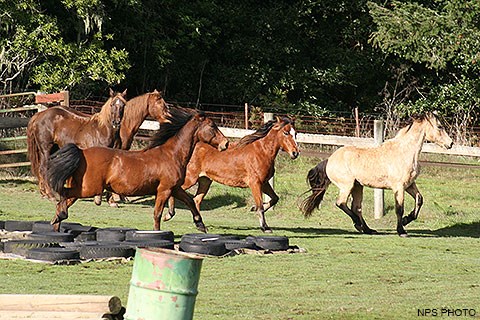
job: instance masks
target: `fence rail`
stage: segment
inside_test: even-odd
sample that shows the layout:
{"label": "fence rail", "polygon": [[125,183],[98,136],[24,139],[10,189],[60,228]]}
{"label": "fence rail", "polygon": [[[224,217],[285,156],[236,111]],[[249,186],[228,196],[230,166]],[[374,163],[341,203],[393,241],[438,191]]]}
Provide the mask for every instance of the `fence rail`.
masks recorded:
{"label": "fence rail", "polygon": [[[369,137],[355,137],[354,120],[345,118],[336,119],[330,118],[319,118],[305,117],[300,122],[302,126],[311,130],[315,128],[315,133],[308,132],[308,130],[297,134],[297,142],[307,144],[337,146],[350,145],[367,147],[374,146],[374,139]],[[230,138],[240,138],[246,135],[254,132],[254,130],[242,129],[237,126],[245,127],[245,114],[241,112],[218,112],[206,111],[207,115],[214,119],[219,125],[220,129],[224,135]],[[29,118],[21,117],[10,117],[10,113],[22,112],[37,111],[45,107],[41,105],[34,106],[25,106],[16,108],[0,109],[0,129],[11,128],[23,128],[27,125]],[[448,150],[427,142],[423,147],[422,151],[428,153],[433,153],[460,156],[480,157],[480,147],[459,146],[455,145],[452,149]],[[62,95],[52,95],[55,99],[59,100],[63,99],[74,108],[88,113],[92,113],[98,112],[103,104],[99,102],[85,101],[80,100],[76,101],[68,100],[68,94],[62,93]],[[145,120],[139,129],[145,132],[159,129],[159,123],[151,120]],[[26,153],[27,151],[24,146],[10,150],[0,150],[0,156],[6,156]],[[362,130],[371,132],[363,135],[372,136],[373,128],[373,120],[365,116],[362,125],[361,123]],[[21,142],[27,139],[25,135],[19,135],[17,136],[0,138],[0,143],[9,142]],[[0,168],[11,168],[24,166],[28,166],[29,162],[22,162],[12,163],[0,163]],[[260,124],[264,120],[259,118],[257,122]],[[41,99],[36,98],[37,101],[44,101]],[[344,128],[339,131],[338,127]],[[333,131],[337,134],[331,134]],[[338,135],[338,131],[342,134]]]}

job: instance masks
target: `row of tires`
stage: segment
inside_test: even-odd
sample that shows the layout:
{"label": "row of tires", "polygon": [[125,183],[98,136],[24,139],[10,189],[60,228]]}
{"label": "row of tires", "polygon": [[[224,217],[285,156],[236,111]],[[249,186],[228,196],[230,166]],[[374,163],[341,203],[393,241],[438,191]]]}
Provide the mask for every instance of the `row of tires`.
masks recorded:
{"label": "row of tires", "polygon": [[[108,228],[98,228],[77,223],[62,223],[60,232],[54,232],[52,227],[48,221],[0,221],[0,229],[7,231],[27,231],[23,239],[16,239],[0,242],[0,251],[17,255],[30,259],[47,261],[82,260],[112,258],[118,257],[123,258],[133,257],[136,249],[140,247],[175,249],[174,236],[173,231],[149,231],[118,227]],[[178,250],[186,252],[217,256],[222,256],[235,249],[270,250],[274,251],[281,250],[287,250],[289,246],[288,238],[280,236],[264,236],[254,237],[250,236],[243,239],[237,236],[230,236],[215,234],[184,234],[178,245]]]}

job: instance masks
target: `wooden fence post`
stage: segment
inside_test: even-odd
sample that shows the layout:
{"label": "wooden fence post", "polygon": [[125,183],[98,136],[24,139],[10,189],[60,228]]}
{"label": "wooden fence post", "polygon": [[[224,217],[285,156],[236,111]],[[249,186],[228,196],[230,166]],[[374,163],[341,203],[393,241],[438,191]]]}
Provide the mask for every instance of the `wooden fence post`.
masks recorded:
{"label": "wooden fence post", "polygon": [[248,103],[245,103],[244,107],[245,119],[245,129],[249,130],[248,129]]}
{"label": "wooden fence post", "polygon": [[[264,123],[266,123],[271,120],[274,120],[274,114],[272,113],[264,113]],[[273,177],[269,179],[269,183],[271,186],[273,190],[274,188],[274,177]],[[268,195],[264,194],[263,195],[264,202],[268,202],[270,201],[270,197]],[[273,210],[274,208],[275,207],[270,208]]]}
{"label": "wooden fence post", "polygon": [[[381,219],[384,215],[384,189],[374,189],[374,219]],[[383,120],[374,120],[374,138],[375,146],[378,146],[382,144],[384,140],[384,125]]]}

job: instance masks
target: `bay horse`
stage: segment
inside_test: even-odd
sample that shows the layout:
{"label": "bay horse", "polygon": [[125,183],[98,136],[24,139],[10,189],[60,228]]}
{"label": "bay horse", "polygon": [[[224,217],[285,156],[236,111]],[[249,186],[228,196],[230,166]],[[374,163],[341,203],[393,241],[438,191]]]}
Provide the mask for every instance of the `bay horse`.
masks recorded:
{"label": "bay horse", "polygon": [[[338,149],[327,159],[321,162],[308,172],[307,180],[311,187],[312,194],[301,203],[301,209],[306,217],[310,217],[314,209],[319,207],[326,191],[332,181],[339,189],[339,194],[335,204],[351,218],[357,231],[367,234],[376,234],[375,230],[369,228],[362,215],[363,186],[392,190],[395,198],[395,210],[397,217],[397,234],[402,237],[408,236],[404,226],[417,218],[424,199],[414,182],[420,172],[419,157],[425,140],[433,142],[447,149],[453,147],[453,142],[432,112],[426,114],[412,117],[411,124],[401,129],[394,138],[387,140],[381,145],[377,147],[363,148],[352,146],[345,146]],[[405,191],[415,199],[415,206],[409,215],[404,217],[404,195]],[[346,205],[350,194],[352,196],[351,209]]]}
{"label": "bay horse", "polygon": [[[251,209],[258,215],[261,230],[265,232],[272,232],[265,219],[265,212],[276,204],[279,198],[269,183],[269,179],[275,175],[275,159],[280,149],[286,151],[293,160],[299,156],[299,148],[296,140],[296,134],[293,122],[289,118],[277,119],[266,123],[255,132],[242,138],[236,145],[223,152],[219,152],[209,145],[204,143],[197,144],[187,167],[187,172],[182,188],[188,189],[198,182],[198,187],[194,199],[198,211],[200,211],[200,204],[207,193],[213,180],[214,181],[231,187],[250,188],[256,205]],[[169,211],[165,216],[164,221],[171,219],[175,214],[174,207],[174,198],[169,199]],[[271,197],[269,203],[263,203],[262,192]]]}
{"label": "bay horse", "polygon": [[154,229],[159,231],[161,217],[165,203],[171,195],[185,203],[191,210],[196,227],[203,232],[208,231],[205,226],[192,198],[181,187],[184,181],[186,167],[194,149],[195,144],[199,142],[206,142],[221,150],[225,150],[228,145],[228,141],[212,120],[200,113],[181,108],[172,108],[167,118],[168,122],[162,125],[147,148],[143,150],[132,151],[102,147],[90,147],[82,150],[73,144],[69,144],[62,148],[50,157],[48,164],[47,176],[49,185],[57,194],[59,200],[56,205],[56,212],[52,222],[55,230],[59,230],[60,222],[68,217],[68,208],[79,198],[86,198],[100,195],[105,189],[123,196],[132,196],[155,195],[154,218]]}
{"label": "bay horse", "polygon": [[44,196],[54,200],[54,196],[45,180],[48,159],[50,155],[66,144],[71,143],[76,143],[80,148],[85,148],[98,145],[111,147],[114,145],[123,114],[125,103],[126,90],[122,93],[117,93],[110,89],[110,96],[101,109],[101,111],[91,116],[72,109],[58,106],[49,108],[34,115],[30,120],[27,126],[27,140],[28,156],[31,163],[31,171],[38,181],[40,193]]}

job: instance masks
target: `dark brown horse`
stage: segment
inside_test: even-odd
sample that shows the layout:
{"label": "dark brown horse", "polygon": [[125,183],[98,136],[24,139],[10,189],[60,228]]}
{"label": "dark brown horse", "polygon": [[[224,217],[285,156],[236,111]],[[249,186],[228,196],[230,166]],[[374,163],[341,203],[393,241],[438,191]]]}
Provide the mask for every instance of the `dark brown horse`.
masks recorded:
{"label": "dark brown horse", "polygon": [[[221,153],[206,143],[198,143],[187,167],[187,173],[182,188],[187,189],[198,182],[198,188],[194,200],[198,211],[200,211],[200,204],[207,193],[211,184],[212,180],[228,186],[245,188],[250,187],[256,206],[251,210],[255,210],[260,222],[261,229],[265,232],[272,232],[265,220],[265,212],[277,203],[279,198],[269,183],[269,179],[274,175],[275,170],[274,166],[276,157],[280,149],[286,151],[293,160],[299,156],[299,149],[295,139],[296,135],[293,122],[289,118],[277,119],[277,121],[269,121],[253,134],[243,137],[236,145]],[[174,199],[170,197],[169,211],[165,216],[164,221],[171,219],[174,215]],[[271,200],[267,203],[263,204],[262,193],[268,195]]]}
{"label": "dark brown horse", "polygon": [[123,93],[116,93],[110,89],[110,97],[103,106],[100,112],[90,116],[69,108],[59,107],[55,107],[49,108],[34,115],[29,122],[27,128],[27,136],[28,154],[31,165],[31,170],[33,174],[38,180],[40,191],[43,196],[53,199],[55,198],[45,181],[46,170],[49,156],[63,146],[69,143],[74,143],[81,148],[85,148],[95,146],[105,146],[112,147],[119,129],[125,104],[126,89]]}
{"label": "dark brown horse", "polygon": [[192,198],[181,187],[185,177],[186,167],[197,142],[207,142],[221,150],[227,149],[228,141],[212,120],[196,112],[187,111],[179,108],[171,108],[171,115],[166,117],[169,121],[161,126],[149,147],[144,150],[130,151],[100,147],[93,147],[82,150],[73,144],[69,144],[52,155],[48,163],[47,180],[52,190],[56,192],[61,200],[57,201],[55,218],[52,220],[55,230],[59,230],[60,222],[68,217],[68,208],[79,198],[85,198],[100,195],[104,189],[126,196],[155,195],[154,220],[154,229],[159,231],[161,218],[164,206],[168,198],[172,195],[186,204],[191,210],[196,227],[202,232],[206,232],[206,228]]}
{"label": "dark brown horse", "polygon": [[143,121],[149,117],[161,123],[166,122],[169,108],[167,104],[164,100],[161,92],[155,90],[155,91],[138,96],[129,100],[125,106],[124,115],[121,123],[119,135],[120,141],[116,142],[118,148],[126,150],[130,149],[132,143],[135,135],[138,131]]}

